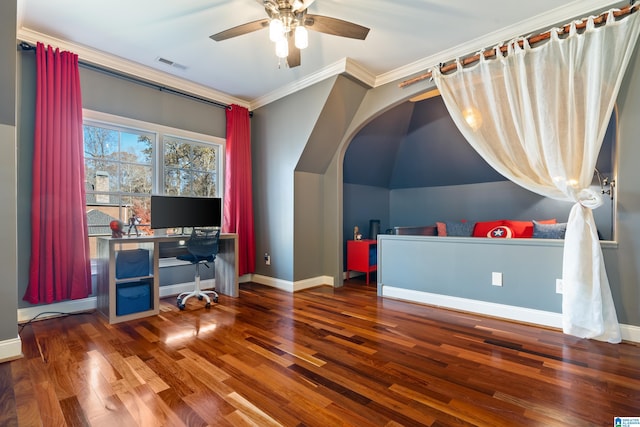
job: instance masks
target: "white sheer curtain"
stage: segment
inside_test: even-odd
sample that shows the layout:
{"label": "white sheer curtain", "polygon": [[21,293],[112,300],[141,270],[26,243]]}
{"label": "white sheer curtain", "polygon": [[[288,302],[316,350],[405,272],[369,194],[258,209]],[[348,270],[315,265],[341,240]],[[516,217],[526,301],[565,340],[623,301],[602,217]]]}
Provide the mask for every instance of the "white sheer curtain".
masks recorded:
{"label": "white sheer curtain", "polygon": [[575,203],[570,212],[564,245],[563,266],[563,329],[566,334],[616,343],[622,340],[592,211],[602,203],[600,195],[590,189],[597,158],[620,84],[639,32],[639,12],[617,21],[609,11],[606,25],[596,27],[591,17],[583,34],[579,34],[573,22],[569,35],[562,37],[554,30],[549,41],[532,48],[525,39],[522,47],[510,42],[508,55],[494,59],[482,59],[475,65],[464,69],[458,62],[458,72],[443,76],[438,69],[433,69],[433,77],[452,118],[467,140],[491,166],[507,178],[529,190],[548,197]]}

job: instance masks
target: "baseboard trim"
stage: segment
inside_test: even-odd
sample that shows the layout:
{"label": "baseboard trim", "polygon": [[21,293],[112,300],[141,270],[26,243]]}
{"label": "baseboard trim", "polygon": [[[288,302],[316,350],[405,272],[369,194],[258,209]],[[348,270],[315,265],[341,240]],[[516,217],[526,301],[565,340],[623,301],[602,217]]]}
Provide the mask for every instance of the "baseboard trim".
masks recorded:
{"label": "baseboard trim", "polygon": [[53,317],[57,317],[62,314],[79,313],[79,312],[95,310],[97,306],[97,297],[96,296],[76,300],[72,300],[49,304],[33,306],[32,307],[20,308],[17,311],[18,323],[25,323],[36,318],[39,320]]}
{"label": "baseboard trim", "polygon": [[21,347],[22,343],[20,337],[16,337],[18,338],[0,341],[0,363],[6,362],[17,359],[21,358],[23,356]]}
{"label": "baseboard trim", "polygon": [[625,341],[640,343],[640,327],[631,325],[621,324],[620,326],[622,339]]}
{"label": "baseboard trim", "polygon": [[320,276],[299,281],[293,282],[256,274],[253,274],[251,280],[256,283],[275,288],[288,292],[295,292],[319,286],[326,285],[334,287],[334,281],[332,277],[328,276]]}
{"label": "baseboard trim", "polygon": [[[385,297],[390,297],[433,306],[458,310],[515,321],[533,324],[562,330],[562,315],[558,313],[482,301],[450,296],[392,287],[382,285],[380,294]],[[640,342],[640,327],[629,325],[620,325],[622,340],[636,343]]]}
{"label": "baseboard trim", "polygon": [[[84,299],[72,300],[49,304],[22,308],[17,310],[18,323],[25,323],[36,318],[39,320],[67,314],[96,310],[97,306],[97,297],[93,296]],[[193,290],[195,286],[195,282],[187,282],[178,284],[163,286],[159,287],[159,297],[164,298],[179,294],[183,292],[189,292]],[[201,285],[202,289],[210,289],[215,287],[215,279],[206,279],[201,281]]]}

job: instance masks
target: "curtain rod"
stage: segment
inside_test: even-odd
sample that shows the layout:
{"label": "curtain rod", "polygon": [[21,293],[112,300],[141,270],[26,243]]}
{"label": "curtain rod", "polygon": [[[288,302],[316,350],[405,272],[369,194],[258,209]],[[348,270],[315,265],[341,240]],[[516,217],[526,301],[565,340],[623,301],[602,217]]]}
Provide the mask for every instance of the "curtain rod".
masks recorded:
{"label": "curtain rod", "polygon": [[[428,71],[420,75],[402,82],[398,85],[401,89],[432,77],[432,71]],[[526,38],[530,45],[532,45],[551,38],[551,33],[554,29]],[[637,11],[640,5],[633,7],[629,5],[613,12],[615,18],[621,17]],[[472,63],[479,61],[481,54],[479,53],[459,61],[463,67]],[[439,66],[442,73],[446,73],[457,69],[457,65],[455,61],[446,65],[442,62]],[[482,53],[486,59],[497,56],[496,47]],[[595,24],[601,24],[605,22],[608,11],[593,19]],[[581,22],[576,24],[576,29],[583,29],[586,27],[588,18],[584,18]],[[559,34],[564,34],[570,31],[571,24],[567,24],[560,28]],[[499,49],[503,56],[508,50],[508,46],[503,44]],[[521,40],[517,42],[521,48],[524,42]]]}
{"label": "curtain rod", "polygon": [[[136,77],[80,60],[79,61],[79,66],[96,71],[138,84],[139,84],[156,89],[162,92],[166,92],[201,102],[221,108],[230,109],[230,105],[221,103],[194,95],[175,89],[161,85]],[[18,45],[21,50],[26,51],[35,51],[36,47],[26,42],[22,41]],[[249,112],[249,116],[252,118],[253,112]]]}

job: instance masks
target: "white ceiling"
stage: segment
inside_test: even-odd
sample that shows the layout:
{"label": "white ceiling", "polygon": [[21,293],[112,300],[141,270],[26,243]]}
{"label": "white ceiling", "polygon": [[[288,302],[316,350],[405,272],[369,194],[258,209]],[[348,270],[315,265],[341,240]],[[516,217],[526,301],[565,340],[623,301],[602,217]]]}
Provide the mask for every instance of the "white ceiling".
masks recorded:
{"label": "white ceiling", "polygon": [[[267,17],[260,0],[18,0],[18,39],[32,43],[39,41],[77,53],[82,60],[146,78],[225,103],[236,103],[254,108],[337,73],[346,73],[373,87],[420,73],[432,66],[520,36],[626,3],[608,0],[527,0],[523,1],[505,0],[464,1],[438,0],[317,0],[309,6],[309,12],[354,22],[371,29],[364,42],[310,31],[308,48],[301,52],[302,65],[292,69],[280,67],[266,29],[216,43],[208,37],[228,28]],[[159,56],[184,66],[184,70],[157,62]]]}

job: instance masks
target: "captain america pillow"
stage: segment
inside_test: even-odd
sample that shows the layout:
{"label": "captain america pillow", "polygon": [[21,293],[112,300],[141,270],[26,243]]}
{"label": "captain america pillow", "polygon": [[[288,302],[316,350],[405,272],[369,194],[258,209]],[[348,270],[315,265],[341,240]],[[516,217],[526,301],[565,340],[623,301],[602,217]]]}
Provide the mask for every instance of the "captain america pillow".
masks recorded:
{"label": "captain america pillow", "polygon": [[500,225],[493,228],[487,233],[487,237],[490,238],[512,238],[514,233],[513,234],[513,230],[509,227],[504,225]]}

